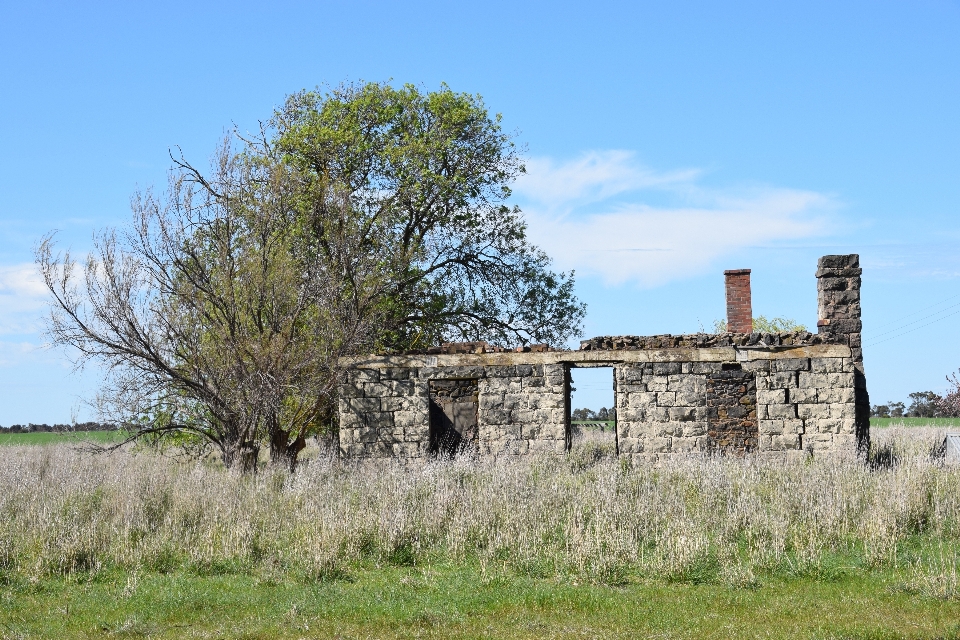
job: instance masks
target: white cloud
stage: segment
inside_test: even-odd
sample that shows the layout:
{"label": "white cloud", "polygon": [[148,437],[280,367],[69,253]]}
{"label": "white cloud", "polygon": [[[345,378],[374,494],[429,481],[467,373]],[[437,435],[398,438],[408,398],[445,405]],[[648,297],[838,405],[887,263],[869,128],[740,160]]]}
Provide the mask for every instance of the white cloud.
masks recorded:
{"label": "white cloud", "polygon": [[697,170],[685,170],[663,173],[654,171],[637,162],[633,152],[621,150],[590,151],[569,162],[559,163],[549,158],[533,158],[526,162],[527,173],[518,180],[516,188],[517,193],[536,202],[551,208],[562,208],[570,205],[601,201],[626,192],[642,189],[670,187],[688,184],[701,173]]}
{"label": "white cloud", "polygon": [[47,298],[47,290],[35,266],[31,262],[12,265],[0,265],[0,334],[21,334],[38,333],[42,327],[41,317]]}
{"label": "white cloud", "polygon": [[[642,286],[653,286],[702,273],[713,267],[718,260],[749,247],[812,236],[826,232],[825,212],[836,207],[831,198],[815,192],[773,187],[754,188],[743,190],[706,188],[696,183],[700,171],[655,172],[637,163],[629,151],[592,152],[570,162],[559,163],[549,159],[536,159],[527,163],[528,175],[515,188],[528,219],[531,239],[553,257],[559,269],[576,269],[580,275],[595,275],[611,286],[633,281]],[[644,201],[652,188],[667,194],[674,202],[669,205],[652,205]]]}

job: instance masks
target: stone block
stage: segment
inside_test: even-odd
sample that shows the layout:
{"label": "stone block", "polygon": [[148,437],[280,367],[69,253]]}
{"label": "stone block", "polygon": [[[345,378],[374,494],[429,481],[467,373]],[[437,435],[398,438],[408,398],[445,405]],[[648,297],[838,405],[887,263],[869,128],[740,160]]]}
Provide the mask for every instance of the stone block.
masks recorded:
{"label": "stone block", "polygon": [[642,422],[646,416],[646,410],[642,407],[630,406],[622,409],[618,409],[618,421],[633,421]]}
{"label": "stone block", "polygon": [[505,425],[511,423],[511,418],[510,411],[505,409],[480,409],[479,416],[480,423],[487,423],[493,425]]}
{"label": "stone block", "polygon": [[800,448],[800,436],[796,434],[785,434],[778,436],[772,436],[772,440],[776,449],[779,450],[795,450]]}
{"label": "stone block", "polygon": [[[349,398],[341,399],[341,402],[347,407],[346,411],[353,412],[380,412],[380,397],[365,397],[363,398]],[[345,406],[341,403],[341,407]]]}
{"label": "stone block", "polygon": [[354,439],[356,442],[365,443],[374,443],[378,441],[380,437],[380,433],[378,429],[371,427],[366,427],[355,430]]}
{"label": "stone block", "polygon": [[773,419],[760,419],[758,422],[758,429],[760,434],[765,435],[770,435],[774,434],[779,435],[783,433],[783,420]]}
{"label": "stone block", "polygon": [[828,418],[809,419],[805,421],[805,434],[826,433],[831,433],[836,432],[839,428],[840,420],[827,417]]}
{"label": "stone block", "polygon": [[532,454],[560,454],[564,453],[565,447],[565,443],[563,439],[548,439],[544,440],[530,440],[528,446],[528,452]]}
{"label": "stone block", "polygon": [[666,376],[680,374],[681,372],[681,365],[677,362],[668,362],[666,363],[653,363],[653,373],[657,376]]}
{"label": "stone block", "polygon": [[829,432],[820,432],[813,434],[805,434],[802,440],[805,448],[818,449],[822,449],[831,447],[833,442],[833,434]]}
{"label": "stone block", "polygon": [[[772,373],[766,377],[768,381],[768,389],[784,388],[789,389],[797,387],[798,385],[798,373],[794,372],[778,372],[776,373]],[[805,372],[804,372],[799,375],[811,375]],[[758,375],[758,383],[760,377]]]}
{"label": "stone block", "polygon": [[771,451],[773,446],[773,442],[772,440],[773,436],[767,435],[761,433],[757,438],[758,444],[758,450],[762,452],[765,451]]}
{"label": "stone block", "polygon": [[687,423],[683,426],[682,435],[685,438],[693,438],[707,435],[707,424],[703,421],[696,421],[694,422]]}
{"label": "stone block", "polygon": [[757,390],[757,400],[758,404],[783,404],[787,403],[787,391],[783,389],[776,389],[772,390]]}
{"label": "stone block", "polygon": [[818,391],[821,402],[832,404],[841,403],[850,403],[855,402],[855,389],[850,387],[840,387],[836,388],[822,389]]}
{"label": "stone block", "polygon": [[856,434],[856,418],[841,418],[839,428],[835,433],[846,434]]}
{"label": "stone block", "polygon": [[695,410],[691,407],[672,407],[667,410],[671,422],[686,422],[696,420]]}
{"label": "stone block", "polygon": [[797,407],[797,414],[800,419],[811,419],[830,418],[830,409],[829,405],[817,404],[799,404]]}
{"label": "stone block", "polygon": [[801,434],[805,432],[804,421],[798,418],[793,419],[787,419],[783,420],[783,434]]}
{"label": "stone block", "polygon": [[368,398],[378,398],[389,395],[392,395],[390,388],[387,383],[375,382],[360,384],[364,396]]}
{"label": "stone block", "polygon": [[642,392],[640,393],[631,393],[628,397],[630,406],[657,406],[657,392]]}
{"label": "stone block", "polygon": [[402,397],[380,397],[380,410],[383,412],[393,412],[403,410],[406,406],[406,399]]}
{"label": "stone block", "polygon": [[668,376],[668,391],[681,392],[700,394],[704,393],[706,382],[704,376],[694,375],[676,375],[674,376]]}
{"label": "stone block", "polygon": [[749,361],[741,362],[742,370],[757,373],[768,373],[771,369],[771,360],[753,360]]}
{"label": "stone block", "polygon": [[681,392],[677,392],[675,400],[675,405],[693,407],[705,405],[706,399],[706,391],[704,389],[699,391]]}
{"label": "stone block", "polygon": [[538,424],[534,423],[521,425],[521,438],[533,441],[540,440],[563,440],[565,436],[565,429],[563,424],[550,423]]}
{"label": "stone block", "polygon": [[792,404],[766,404],[767,416],[770,419],[788,419],[797,417],[797,407]]}
{"label": "stone block", "polygon": [[660,407],[671,407],[675,405],[676,397],[676,393],[667,391],[657,393],[657,405]]}
{"label": "stone block", "polygon": [[376,369],[354,369],[350,371],[349,376],[350,381],[354,384],[358,384],[376,382],[380,382],[380,372]]}
{"label": "stone block", "polygon": [[833,435],[833,445],[836,450],[848,452],[856,452],[858,447],[856,436],[853,434],[842,433]]}
{"label": "stone block", "polygon": [[629,383],[634,384],[644,382],[644,372],[642,366],[637,366],[621,364],[615,367],[615,375],[618,383]]}
{"label": "stone block", "polygon": [[825,405],[830,407],[830,418],[850,418],[852,419],[856,417],[856,405],[853,403],[839,403],[835,404]]}
{"label": "stone block", "polygon": [[721,370],[721,363],[709,362],[693,362],[689,363],[683,363],[682,372],[685,373],[697,375],[704,375],[717,372]]}
{"label": "stone block", "polygon": [[649,392],[666,392],[668,389],[668,381],[666,377],[651,377],[646,379],[646,384]]}
{"label": "stone block", "polygon": [[394,443],[391,447],[391,452],[394,457],[413,459],[421,457],[423,453],[420,448],[419,443],[409,442],[403,442],[401,443]]}
{"label": "stone block", "polygon": [[671,451],[673,437],[653,437],[648,440],[644,449],[649,452],[660,453]]}
{"label": "stone block", "polygon": [[829,387],[828,380],[828,375],[837,375],[835,374],[825,374],[801,372],[799,375],[799,379],[798,384],[800,388],[813,388],[813,389]]}
{"label": "stone block", "polygon": [[774,373],[794,371],[808,371],[810,367],[810,361],[806,358],[779,358],[771,361],[770,370]]}
{"label": "stone block", "polygon": [[701,448],[698,446],[699,442],[698,438],[682,437],[674,437],[671,442],[671,446],[670,450],[673,452],[686,452],[688,453],[697,451]]}
{"label": "stone block", "polygon": [[649,406],[645,408],[646,421],[651,423],[658,422],[665,422],[669,420],[669,407]]}
{"label": "stone block", "polygon": [[859,333],[862,329],[862,322],[858,319],[837,319],[831,321],[827,327],[830,333],[838,334],[853,333]]}
{"label": "stone block", "polygon": [[340,398],[357,397],[363,397],[363,392],[360,386],[352,384],[342,384],[338,386],[338,394]]}
{"label": "stone block", "polygon": [[854,373],[835,373],[831,374],[826,374],[827,384],[823,385],[824,387],[835,388],[847,387],[852,388],[855,386]]}
{"label": "stone block", "polygon": [[838,277],[825,275],[818,278],[818,291],[822,292],[845,291],[851,288],[850,278],[842,277]]}
{"label": "stone block", "polygon": [[789,390],[788,398],[790,402],[798,404],[815,403],[819,402],[820,398],[818,389],[812,388],[797,388]]}

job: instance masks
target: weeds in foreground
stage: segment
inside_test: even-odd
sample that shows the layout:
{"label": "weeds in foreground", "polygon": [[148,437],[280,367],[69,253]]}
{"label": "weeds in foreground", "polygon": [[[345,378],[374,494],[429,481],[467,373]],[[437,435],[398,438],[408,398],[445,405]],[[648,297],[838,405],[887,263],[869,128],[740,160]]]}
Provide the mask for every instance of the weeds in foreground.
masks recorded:
{"label": "weeds in foreground", "polygon": [[922,557],[914,569],[914,588],[936,597],[957,597],[957,534],[960,523],[960,471],[928,455],[935,435],[911,429],[875,434],[876,445],[891,453],[891,464],[873,465],[825,460],[784,463],[710,457],[675,458],[658,466],[634,466],[593,450],[583,456],[478,462],[465,459],[406,466],[395,462],[343,462],[330,459],[315,460],[292,476],[277,470],[245,478],[208,464],[187,464],[142,452],[90,457],[63,446],[9,448],[0,462],[0,575],[32,579],[45,576],[91,574],[112,568],[160,572],[186,569],[205,575],[249,570],[261,576],[294,575],[310,581],[344,579],[357,564],[416,566],[439,560],[478,562],[482,573],[508,567],[531,577],[564,576],[612,585],[639,578],[686,582],[722,582],[738,588],[753,588],[770,572],[827,578],[844,569],[835,557],[868,570],[897,565],[906,539],[940,545],[937,558]]}

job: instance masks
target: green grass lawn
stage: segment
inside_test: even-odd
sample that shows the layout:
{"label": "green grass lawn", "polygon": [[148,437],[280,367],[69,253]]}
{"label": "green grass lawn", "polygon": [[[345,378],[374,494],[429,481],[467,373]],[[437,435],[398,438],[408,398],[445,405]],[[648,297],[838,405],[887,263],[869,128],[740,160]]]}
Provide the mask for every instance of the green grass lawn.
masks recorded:
{"label": "green grass lawn", "polygon": [[112,573],[92,579],[8,579],[0,594],[0,638],[84,638],[117,637],[182,638],[577,638],[960,638],[960,600],[941,601],[904,591],[896,574],[852,575],[830,581],[807,579],[773,579],[754,589],[736,589],[722,585],[670,584],[637,584],[621,587],[599,586],[533,578],[506,573],[485,577],[474,567],[441,566],[429,568],[398,567],[359,569],[344,578],[310,584],[277,576]]}
{"label": "green grass lawn", "polygon": [[960,418],[882,418],[870,417],[870,423],[871,427],[885,427],[896,426],[919,427],[954,428],[960,430]]}
{"label": "green grass lawn", "polygon": [[110,443],[121,441],[127,433],[122,431],[95,431],[62,433],[50,432],[12,433],[3,429],[0,433],[0,446],[7,445],[15,445],[19,446],[28,445],[66,444],[83,442]]}

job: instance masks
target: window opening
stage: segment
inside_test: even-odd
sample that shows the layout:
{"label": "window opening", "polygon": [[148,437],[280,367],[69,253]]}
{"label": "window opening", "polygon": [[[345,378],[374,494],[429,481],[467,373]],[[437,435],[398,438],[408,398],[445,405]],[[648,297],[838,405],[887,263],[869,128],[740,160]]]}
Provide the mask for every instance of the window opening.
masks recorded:
{"label": "window opening", "polygon": [[430,453],[434,455],[449,456],[476,451],[478,447],[478,399],[479,395],[477,379],[447,379],[429,381],[430,409]]}

